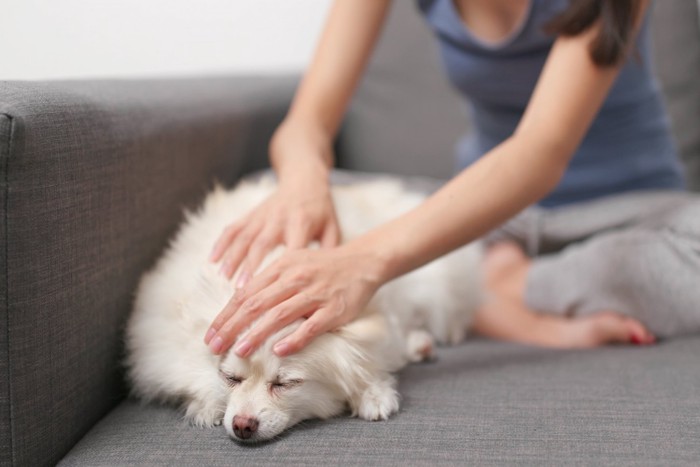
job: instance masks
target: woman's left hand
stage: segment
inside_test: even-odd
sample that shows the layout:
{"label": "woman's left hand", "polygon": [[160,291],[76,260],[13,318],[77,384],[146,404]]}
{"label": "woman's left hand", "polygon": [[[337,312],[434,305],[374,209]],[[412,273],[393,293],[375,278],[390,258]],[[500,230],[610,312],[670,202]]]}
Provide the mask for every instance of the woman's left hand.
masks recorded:
{"label": "woman's left hand", "polygon": [[234,351],[241,357],[246,357],[259,347],[268,337],[298,319],[307,318],[298,329],[274,345],[273,350],[277,355],[282,356],[299,351],[318,335],[338,327],[350,321],[362,311],[381,284],[381,261],[378,255],[358,250],[349,244],[333,248],[314,250],[306,249],[286,251],[279,259],[261,272],[242,288],[238,290],[214,321],[205,338],[205,342],[214,354],[221,354],[233,344],[239,334],[248,328],[256,319],[260,318],[257,323],[238,339]]}

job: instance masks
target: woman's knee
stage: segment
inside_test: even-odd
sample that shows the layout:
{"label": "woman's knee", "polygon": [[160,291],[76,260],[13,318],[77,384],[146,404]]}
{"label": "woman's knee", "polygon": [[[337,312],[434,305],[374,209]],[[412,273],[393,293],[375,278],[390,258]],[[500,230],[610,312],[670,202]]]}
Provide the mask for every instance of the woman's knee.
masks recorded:
{"label": "woman's knee", "polygon": [[694,197],[692,200],[673,210],[668,215],[667,222],[665,226],[668,231],[675,234],[689,237],[700,242],[700,195]]}

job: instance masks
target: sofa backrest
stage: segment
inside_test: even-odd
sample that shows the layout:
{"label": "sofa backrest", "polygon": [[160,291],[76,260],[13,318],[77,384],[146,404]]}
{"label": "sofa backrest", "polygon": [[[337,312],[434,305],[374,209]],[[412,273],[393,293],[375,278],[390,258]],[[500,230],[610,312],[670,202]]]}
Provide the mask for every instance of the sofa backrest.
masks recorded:
{"label": "sofa backrest", "polygon": [[700,191],[700,16],[698,11],[700,2],[693,0],[661,0],[654,3],[652,27],[655,67],[665,98],[675,138],[681,155],[686,166],[689,185],[694,191]]}
{"label": "sofa backrest", "polygon": [[[387,26],[349,110],[339,144],[339,162],[343,167],[371,171],[381,171],[448,178],[453,173],[453,153],[456,140],[470,128],[459,96],[450,88],[443,73],[434,38],[418,13],[415,1],[399,0],[394,2]],[[679,150],[687,167],[691,187],[700,191],[700,19],[696,0],[662,0],[654,3],[652,8],[655,64],[667,104]]]}

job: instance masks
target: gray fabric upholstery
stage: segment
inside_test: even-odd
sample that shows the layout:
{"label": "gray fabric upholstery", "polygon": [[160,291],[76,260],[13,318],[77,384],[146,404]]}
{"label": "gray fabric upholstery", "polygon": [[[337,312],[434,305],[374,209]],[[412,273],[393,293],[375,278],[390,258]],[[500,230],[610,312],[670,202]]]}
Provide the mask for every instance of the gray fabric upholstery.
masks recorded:
{"label": "gray fabric upholstery", "polygon": [[122,348],[120,331],[131,306],[131,298],[140,275],[154,261],[182,216],[182,207],[195,204],[216,177],[229,184],[243,171],[265,160],[267,140],[286,110],[295,82],[287,78],[272,79],[245,78],[153,81],[110,81],[45,83],[5,82],[0,85],[0,147],[2,168],[0,247],[2,254],[2,318],[0,322],[1,415],[0,450],[3,464],[12,458],[14,465],[46,465],[56,462],[85,432],[124,396],[119,366]]}
{"label": "gray fabric upholstery", "polygon": [[10,386],[11,382],[9,377],[8,340],[7,324],[8,314],[7,278],[8,277],[7,264],[7,220],[5,216],[6,211],[7,191],[6,167],[8,159],[11,130],[11,120],[7,115],[0,113],[0,324],[0,346],[0,464],[4,465],[12,457],[10,411]]}
{"label": "gray fabric upholstery", "polygon": [[[353,100],[342,134],[339,158],[343,167],[362,170],[449,178],[453,172],[453,148],[458,138],[470,129],[470,125],[461,107],[461,99],[446,83],[434,39],[416,11],[415,1],[395,1],[387,26],[365,76]],[[654,51],[656,66],[682,157],[688,168],[690,185],[700,191],[700,133],[697,129],[700,116],[700,38],[697,2],[688,0],[662,0],[653,3],[653,17]]]}
{"label": "gray fabric upholstery", "polygon": [[668,111],[672,121],[675,138],[687,169],[689,186],[695,191],[700,191],[700,106],[700,22],[698,10],[698,2],[685,0],[661,0],[653,3],[653,27],[656,68],[666,100]]}
{"label": "gray fabric upholstery", "polygon": [[186,426],[175,411],[166,408],[142,407],[131,401],[123,403],[101,421],[63,460],[60,466],[171,465],[393,465],[695,465],[700,457],[700,401],[697,356],[700,352],[700,339],[678,339],[652,348],[609,348],[587,351],[557,351],[479,341],[440,350],[438,362],[411,366],[401,373],[400,388],[404,400],[399,414],[385,422],[369,422],[341,417],[326,422],[307,422],[273,442],[256,446],[241,446],[228,439],[222,427],[205,430]]}

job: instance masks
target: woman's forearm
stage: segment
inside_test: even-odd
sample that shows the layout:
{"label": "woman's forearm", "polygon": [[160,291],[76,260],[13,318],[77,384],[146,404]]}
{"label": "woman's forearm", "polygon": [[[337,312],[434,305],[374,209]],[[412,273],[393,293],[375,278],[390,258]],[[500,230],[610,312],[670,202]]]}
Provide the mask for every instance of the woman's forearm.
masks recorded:
{"label": "woman's forearm", "polygon": [[[336,0],[331,9],[312,61],[296,93],[287,117],[271,141],[270,153],[271,163],[281,179],[308,179],[333,166],[332,143],[353,92],[361,76],[379,34],[391,1],[387,0]],[[301,149],[293,151],[287,149],[290,145]]]}
{"label": "woman's forearm", "polygon": [[381,30],[391,1],[387,0],[335,0],[331,9],[312,62],[305,75],[296,94],[289,113],[289,118],[303,120],[320,128],[332,139],[337,131],[350,98],[361,76]]}
{"label": "woman's forearm", "polygon": [[[555,187],[564,172],[568,159],[556,148],[538,148],[514,137],[504,142],[449,182],[417,208],[351,242],[348,246],[363,252],[374,258],[375,272],[379,282],[383,283],[423,265],[481,236],[502,223],[526,207],[542,198]],[[551,157],[539,151],[551,151]]]}
{"label": "woman's forearm", "polygon": [[355,249],[377,259],[373,262],[377,280],[383,283],[420,266],[479,237],[542,198],[554,188],[564,173],[571,157],[583,138],[619,71],[620,66],[599,68],[590,59],[589,46],[596,32],[596,27],[576,37],[559,37],[553,46],[526,110],[513,135],[461,173],[417,208],[353,242]]}

